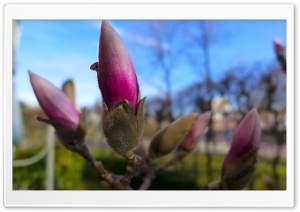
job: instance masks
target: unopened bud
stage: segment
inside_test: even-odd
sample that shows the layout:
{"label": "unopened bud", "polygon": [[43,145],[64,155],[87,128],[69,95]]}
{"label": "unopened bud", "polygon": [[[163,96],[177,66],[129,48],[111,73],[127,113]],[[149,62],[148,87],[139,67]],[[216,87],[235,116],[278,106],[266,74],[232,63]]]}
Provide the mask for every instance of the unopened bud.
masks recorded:
{"label": "unopened bud", "polygon": [[169,125],[156,133],[152,139],[149,149],[149,152],[148,157],[152,159],[152,160],[157,158],[168,154],[173,151],[176,147],[182,140],[186,134],[190,131],[198,117],[198,113],[193,113],[191,114],[190,114],[180,118],[173,122]]}
{"label": "unopened bud", "polygon": [[36,117],[40,121],[52,125],[55,129],[56,135],[61,143],[68,149],[72,151],[77,152],[81,151],[84,141],[85,132],[80,125],[80,114],[71,101],[61,90],[56,87],[51,83],[45,79],[29,71],[30,79],[31,83],[36,96],[40,105],[45,113],[49,119],[47,119],[40,117]]}
{"label": "unopened bud", "polygon": [[252,109],[241,122],[235,134],[229,151],[223,164],[222,173],[222,178],[221,185],[222,189],[229,190],[243,189],[250,181],[255,171],[257,160],[257,153],[260,145],[261,135],[259,117],[256,109]]}
{"label": "unopened bud", "polygon": [[[127,100],[131,105],[135,113],[138,100],[139,87],[136,74],[130,57],[124,44],[121,39],[117,33],[113,28],[107,21],[102,21],[101,32],[99,46],[99,62],[97,65],[98,83],[104,100],[109,110],[120,101]],[[96,64],[94,64],[90,67],[95,70]]]}

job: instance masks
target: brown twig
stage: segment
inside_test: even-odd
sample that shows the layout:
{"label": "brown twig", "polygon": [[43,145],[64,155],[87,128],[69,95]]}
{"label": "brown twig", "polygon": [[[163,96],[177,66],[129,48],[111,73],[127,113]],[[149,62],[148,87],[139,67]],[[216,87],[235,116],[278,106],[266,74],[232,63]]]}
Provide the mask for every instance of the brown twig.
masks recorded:
{"label": "brown twig", "polygon": [[132,152],[130,152],[126,157],[127,161],[128,159],[128,164],[126,168],[126,170],[123,178],[120,180],[121,184],[125,186],[130,184],[131,181],[135,173],[144,165],[145,165],[145,159],[137,155],[136,155]]}
{"label": "brown twig", "polygon": [[165,163],[160,165],[161,166],[152,167],[146,166],[148,167],[144,167],[145,176],[143,182],[144,183],[140,186],[139,190],[147,190],[151,185],[153,179],[155,179],[156,175],[158,172],[166,169],[170,166],[176,163],[180,158],[175,155],[172,159]]}
{"label": "brown twig", "polygon": [[109,184],[111,188],[118,190],[130,190],[131,188],[127,185],[122,184],[120,180],[122,177],[115,175],[111,173],[106,170],[105,169],[101,162],[96,160],[91,154],[88,149],[86,145],[84,144],[77,153],[87,161],[88,161],[93,168],[98,172],[103,179],[105,181]]}
{"label": "brown twig", "polygon": [[117,190],[131,190],[130,183],[132,179],[137,172],[142,169],[145,173],[143,184],[140,186],[139,190],[144,190],[148,189],[151,185],[152,180],[155,178],[157,173],[167,168],[177,162],[181,158],[179,155],[175,155],[172,159],[165,163],[155,167],[150,167],[146,165],[152,161],[151,157],[141,157],[136,155],[132,152],[130,152],[125,156],[128,162],[124,176],[115,175],[107,171],[103,166],[101,162],[96,160],[91,154],[84,143],[77,153],[90,163],[92,167],[96,170],[107,184],[105,185],[111,188]]}
{"label": "brown twig", "polygon": [[151,167],[147,167],[146,171],[145,172],[145,176],[143,180],[143,184],[140,186],[139,190],[147,190],[151,185],[153,179],[155,178],[156,172],[155,168]]}

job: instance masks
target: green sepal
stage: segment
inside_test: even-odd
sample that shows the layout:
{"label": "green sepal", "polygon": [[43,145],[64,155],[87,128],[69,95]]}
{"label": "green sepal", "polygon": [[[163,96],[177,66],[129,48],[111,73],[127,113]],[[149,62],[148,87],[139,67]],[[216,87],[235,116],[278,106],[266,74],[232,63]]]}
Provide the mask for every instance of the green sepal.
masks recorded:
{"label": "green sepal", "polygon": [[247,186],[254,174],[256,169],[257,159],[258,148],[255,148],[243,156],[238,158],[234,158],[227,166],[225,170],[222,170],[222,179],[220,184],[222,189],[225,190],[238,190],[242,189]]}
{"label": "green sepal", "polygon": [[79,124],[77,129],[75,132],[69,127],[65,125],[52,120],[45,119],[41,117],[37,117],[37,120],[51,125],[55,128],[55,134],[62,145],[64,146],[69,150],[73,152],[79,152],[81,151],[85,141],[84,138],[86,133],[85,132],[83,128],[82,128]]}
{"label": "green sepal", "polygon": [[125,156],[137,146],[138,142],[138,129],[135,115],[133,109],[131,105],[126,99],[117,103],[105,116],[103,123],[103,130],[106,137],[108,143],[115,152],[123,156]]}
{"label": "green sepal", "polygon": [[145,101],[146,97],[144,97],[144,98],[140,100],[137,104],[136,109],[136,116],[138,131],[139,136],[141,136],[143,133],[144,125],[144,121],[143,108]]}

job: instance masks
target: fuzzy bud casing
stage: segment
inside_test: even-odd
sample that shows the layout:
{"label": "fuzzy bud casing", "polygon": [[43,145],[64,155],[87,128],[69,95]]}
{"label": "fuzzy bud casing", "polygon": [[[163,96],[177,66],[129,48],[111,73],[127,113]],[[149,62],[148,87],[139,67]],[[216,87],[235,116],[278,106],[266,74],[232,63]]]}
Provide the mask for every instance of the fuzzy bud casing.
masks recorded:
{"label": "fuzzy bud casing", "polygon": [[157,132],[152,139],[150,144],[148,157],[152,159],[152,160],[157,158],[168,154],[174,150],[179,143],[184,137],[191,129],[193,126],[199,115],[198,113],[193,113],[182,117],[171,123],[171,124]]}

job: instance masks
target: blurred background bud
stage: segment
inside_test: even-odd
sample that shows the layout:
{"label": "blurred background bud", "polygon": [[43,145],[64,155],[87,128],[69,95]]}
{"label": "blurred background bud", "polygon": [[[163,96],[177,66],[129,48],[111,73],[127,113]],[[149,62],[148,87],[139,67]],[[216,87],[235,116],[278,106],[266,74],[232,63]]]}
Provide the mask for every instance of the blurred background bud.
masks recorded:
{"label": "blurred background bud", "polygon": [[285,48],[284,47],[284,46],[280,40],[276,38],[273,40],[275,50],[280,53],[282,52],[283,53]]}
{"label": "blurred background bud", "polygon": [[221,185],[220,185],[223,190],[236,190],[244,188],[248,184],[252,178],[254,174],[256,167],[257,159],[257,155],[260,144],[261,136],[259,117],[256,109],[254,108],[246,115],[239,125],[234,136],[230,149],[223,164]]}
{"label": "blurred background bud", "polygon": [[256,109],[254,108],[246,115],[239,125],[236,131],[229,151],[227,155],[223,165],[223,169],[227,169],[226,168],[231,161],[235,158],[241,157],[252,150],[258,148],[260,144],[261,140],[261,132],[260,125],[259,116]]}
{"label": "blurred background bud", "polygon": [[279,39],[275,38],[273,41],[274,47],[277,57],[277,58],[281,65],[283,71],[286,72],[286,63],[285,48],[283,44]]}

